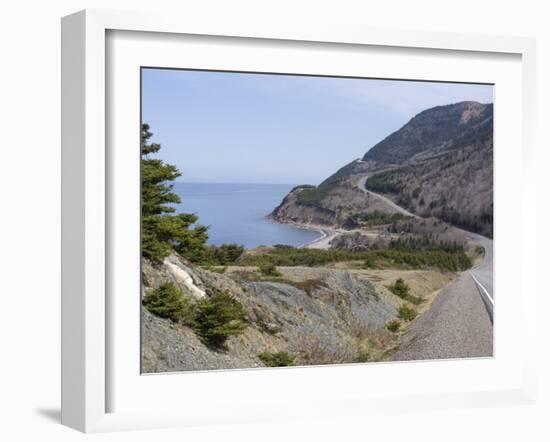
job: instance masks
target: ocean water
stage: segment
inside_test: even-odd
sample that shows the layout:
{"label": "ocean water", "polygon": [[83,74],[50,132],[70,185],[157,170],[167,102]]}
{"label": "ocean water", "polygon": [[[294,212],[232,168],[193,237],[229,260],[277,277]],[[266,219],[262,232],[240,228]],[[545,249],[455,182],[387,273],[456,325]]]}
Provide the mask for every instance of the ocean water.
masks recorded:
{"label": "ocean water", "polygon": [[293,185],[268,184],[231,184],[209,183],[174,183],[174,192],[180,196],[183,203],[176,205],[176,212],[193,213],[198,215],[200,224],[209,226],[209,244],[219,245],[225,243],[236,243],[244,246],[248,249],[263,245],[285,244],[296,246],[300,246],[310,242],[321,236],[320,232],[272,222],[265,217],[282,201],[287,193],[292,189]]}

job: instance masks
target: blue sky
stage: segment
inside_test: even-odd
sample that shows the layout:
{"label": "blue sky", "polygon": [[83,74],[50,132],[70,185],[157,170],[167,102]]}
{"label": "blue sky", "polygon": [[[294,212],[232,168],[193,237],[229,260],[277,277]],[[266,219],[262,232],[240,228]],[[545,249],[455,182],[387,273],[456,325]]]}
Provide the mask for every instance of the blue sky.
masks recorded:
{"label": "blue sky", "polygon": [[153,141],[161,143],[160,158],[175,165],[182,171],[182,182],[317,184],[342,166],[363,155],[368,149],[405,124],[416,114],[430,107],[468,100],[493,102],[493,86],[443,83],[251,74],[176,70],[144,69],[142,75],[142,121],[149,123],[154,134]]}

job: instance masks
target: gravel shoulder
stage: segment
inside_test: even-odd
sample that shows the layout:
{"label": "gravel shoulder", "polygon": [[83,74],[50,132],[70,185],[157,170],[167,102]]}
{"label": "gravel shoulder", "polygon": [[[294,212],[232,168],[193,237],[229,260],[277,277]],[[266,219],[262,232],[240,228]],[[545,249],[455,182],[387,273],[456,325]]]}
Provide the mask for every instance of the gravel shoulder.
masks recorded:
{"label": "gravel shoulder", "polygon": [[486,357],[493,357],[493,328],[489,315],[486,310],[475,283],[469,274],[465,272],[460,275],[455,282],[443,289],[429,310],[412,323],[402,339],[399,350],[393,355],[392,360],[397,361]]}

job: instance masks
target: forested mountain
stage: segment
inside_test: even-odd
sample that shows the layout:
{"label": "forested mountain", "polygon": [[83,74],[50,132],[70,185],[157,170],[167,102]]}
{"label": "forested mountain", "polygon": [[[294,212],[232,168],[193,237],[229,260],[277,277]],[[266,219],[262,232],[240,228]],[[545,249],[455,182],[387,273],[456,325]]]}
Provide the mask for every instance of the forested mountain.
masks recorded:
{"label": "forested mountain", "polygon": [[380,194],[417,215],[425,217],[436,217],[453,224],[492,237],[493,209],[493,105],[474,102],[461,102],[429,109],[415,116],[399,130],[393,133],[367,151],[362,159],[351,162],[321,183],[318,187],[303,186],[293,189],[273,212],[272,217],[279,221],[339,226],[346,226],[351,218],[382,212],[392,214],[399,211],[385,199],[377,196]]}

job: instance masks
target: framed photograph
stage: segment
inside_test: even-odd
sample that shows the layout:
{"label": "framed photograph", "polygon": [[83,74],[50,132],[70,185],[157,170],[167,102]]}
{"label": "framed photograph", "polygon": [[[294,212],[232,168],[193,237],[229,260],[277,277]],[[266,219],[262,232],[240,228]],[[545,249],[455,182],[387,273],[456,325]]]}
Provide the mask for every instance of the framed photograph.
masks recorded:
{"label": "framed photograph", "polygon": [[62,422],[85,432],[347,415],[366,415],[372,412],[527,403],[533,400],[534,260],[532,145],[534,101],[534,41],[518,38],[306,26],[296,29],[282,25],[226,23],[102,11],[85,11],[63,18],[62,351]]}

